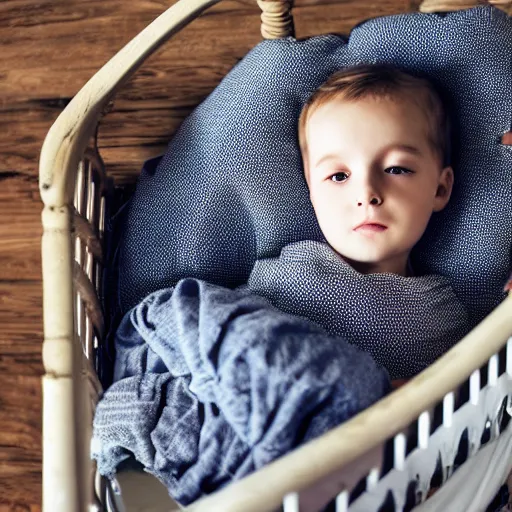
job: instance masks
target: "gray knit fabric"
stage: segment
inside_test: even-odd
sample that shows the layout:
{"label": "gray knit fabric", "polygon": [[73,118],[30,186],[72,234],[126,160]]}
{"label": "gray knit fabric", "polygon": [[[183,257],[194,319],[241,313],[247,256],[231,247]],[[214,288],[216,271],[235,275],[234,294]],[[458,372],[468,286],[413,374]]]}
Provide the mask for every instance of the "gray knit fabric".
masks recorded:
{"label": "gray knit fabric", "polygon": [[455,185],[449,206],[433,218],[412,259],[417,273],[442,274],[449,278],[458,297],[468,308],[474,325],[503,298],[502,288],[510,267],[512,232],[512,149],[500,144],[501,135],[511,128],[512,96],[512,21],[506,13],[488,6],[441,15],[415,13],[372,19],[356,27],[347,39],[333,34],[300,41],[293,39],[265,41],[255,47],[223,80],[213,93],[185,120],[156,169],[143,171],[131,204],[120,251],[120,307],[124,312],[155,290],[174,285],[179,279],[191,276],[232,287],[245,283],[257,259],[277,257],[284,245],[303,240],[323,240],[310,203],[297,142],[297,120],[302,106],[311,93],[334,71],[353,64],[391,62],[413,73],[424,73],[438,85],[449,102],[455,130],[454,159]]}
{"label": "gray knit fabric", "polygon": [[301,444],[320,435],[353,416],[383,396],[389,389],[388,373],[368,355],[342,339],[329,336],[322,327],[274,308],[267,300],[245,290],[231,290],[193,279],[184,279],[174,288],[157,291],[149,296],[124,317],[116,336],[115,382],[105,393],[97,407],[93,425],[92,453],[102,474],[113,475],[119,464],[132,456],[166,485],[172,497],[181,503],[186,504],[256,470]]}
{"label": "gray knit fabric", "polygon": [[412,377],[431,364],[470,331],[470,321],[466,309],[455,294],[448,280],[440,275],[428,275],[416,277],[404,277],[393,274],[361,274],[346,263],[325,243],[305,241],[292,244],[285,247],[278,258],[259,260],[252,271],[247,285],[250,290],[269,299],[272,304],[284,311],[301,315],[321,325],[329,332],[346,340],[369,353],[386,368],[393,379]]}

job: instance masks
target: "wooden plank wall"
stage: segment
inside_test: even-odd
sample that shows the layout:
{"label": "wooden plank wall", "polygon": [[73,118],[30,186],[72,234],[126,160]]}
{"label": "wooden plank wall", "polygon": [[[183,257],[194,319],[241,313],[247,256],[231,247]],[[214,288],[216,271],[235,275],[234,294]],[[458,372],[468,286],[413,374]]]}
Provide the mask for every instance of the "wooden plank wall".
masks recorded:
{"label": "wooden plank wall", "polygon": [[[45,134],[62,109],[102,64],[171,4],[174,0],[3,0],[0,4],[0,346],[0,512],[41,511],[41,400],[40,377],[43,371],[41,359],[42,330],[40,252],[40,219],[41,205],[38,192],[38,157]],[[215,86],[232,66],[260,41],[258,9],[255,0],[227,0],[211,9],[150,58],[116,98],[114,110],[105,118],[100,133],[100,149],[109,170],[122,183],[133,182],[144,159],[161,153],[175,128],[183,119]],[[295,19],[297,36],[302,37],[329,32],[346,33],[357,23],[369,17],[416,10],[419,0],[296,0]]]}

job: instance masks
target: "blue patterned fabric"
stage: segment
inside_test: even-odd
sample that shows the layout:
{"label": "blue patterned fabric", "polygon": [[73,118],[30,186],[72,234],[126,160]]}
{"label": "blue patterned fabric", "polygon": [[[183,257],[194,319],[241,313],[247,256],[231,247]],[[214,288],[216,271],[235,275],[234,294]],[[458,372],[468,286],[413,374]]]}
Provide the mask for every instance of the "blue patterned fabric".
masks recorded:
{"label": "blue patterned fabric", "polygon": [[183,123],[156,169],[142,172],[130,209],[120,252],[120,307],[125,312],[152,291],[175,284],[180,278],[193,277],[231,287],[245,283],[257,259],[277,256],[284,245],[301,240],[323,240],[308,197],[297,140],[297,120],[304,101],[334,70],[360,63],[390,62],[412,72],[425,72],[443,91],[450,102],[455,127],[454,163],[456,180],[451,202],[444,211],[434,215],[412,258],[417,272],[446,275],[476,323],[503,299],[502,289],[510,266],[512,227],[512,150],[500,144],[501,135],[511,129],[512,103],[512,21],[505,13],[488,5],[445,15],[412,13],[370,20],[356,27],[348,39],[329,34],[301,41],[293,39],[261,42],[233,69],[213,92]]}
{"label": "blue patterned fabric", "polygon": [[91,447],[101,473],[112,477],[118,465],[132,456],[166,485],[172,497],[184,505],[256,470],[293,449],[347,420],[385,395],[390,389],[388,373],[368,355],[342,339],[329,336],[323,328],[297,316],[287,314],[270,305],[267,300],[246,290],[232,290],[191,279],[183,279],[173,288],[156,291],[125,315],[116,336],[115,382],[105,393],[96,408]]}
{"label": "blue patterned fabric", "polygon": [[447,351],[470,331],[470,323],[466,309],[455,294],[447,279],[436,274],[414,277],[405,277],[388,273],[363,275],[342,260],[328,244],[311,241],[304,241],[286,245],[278,258],[257,260],[247,284],[249,290],[268,299],[273,305],[286,312],[303,316],[325,328],[330,334],[340,337],[372,355],[377,362],[385,367],[392,379],[410,378],[422,371]]}

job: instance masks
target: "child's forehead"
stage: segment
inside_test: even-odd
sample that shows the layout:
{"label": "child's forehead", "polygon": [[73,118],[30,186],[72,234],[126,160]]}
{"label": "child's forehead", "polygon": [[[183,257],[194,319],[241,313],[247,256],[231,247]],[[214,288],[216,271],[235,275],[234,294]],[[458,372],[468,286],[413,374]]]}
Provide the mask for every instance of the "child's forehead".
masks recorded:
{"label": "child's forehead", "polygon": [[324,103],[308,117],[308,123],[305,130],[306,150],[303,154],[311,164],[320,160],[324,154],[353,155],[362,149],[366,155],[388,153],[393,149],[397,151],[415,147],[416,156],[429,155],[433,152],[437,154],[436,143],[437,130],[433,132],[434,127],[423,109],[417,104],[412,107],[409,100],[401,99],[396,101],[379,98],[369,100],[337,100]]}
{"label": "child's forehead", "polygon": [[306,132],[320,129],[325,125],[337,124],[348,126],[366,122],[374,124],[376,121],[408,131],[412,129],[415,133],[419,127],[423,136],[431,136],[434,127],[430,121],[427,110],[418,102],[406,97],[379,97],[370,96],[355,100],[336,97],[315,106],[310,113],[306,122]]}

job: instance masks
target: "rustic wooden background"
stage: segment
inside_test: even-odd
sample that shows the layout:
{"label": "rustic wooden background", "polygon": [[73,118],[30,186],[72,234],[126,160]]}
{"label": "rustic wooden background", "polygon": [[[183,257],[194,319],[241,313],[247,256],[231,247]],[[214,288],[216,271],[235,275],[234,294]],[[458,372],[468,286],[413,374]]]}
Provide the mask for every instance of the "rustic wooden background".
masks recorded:
{"label": "rustic wooden background", "polygon": [[[118,50],[171,4],[174,0],[1,0],[0,5],[0,383],[0,512],[41,511],[41,398],[40,377],[43,371],[41,359],[42,330],[40,252],[40,219],[41,205],[38,192],[38,157],[45,134],[62,109],[91,76]],[[258,9],[255,0],[227,0],[214,7],[180,33],[152,57],[117,96],[114,109],[104,120],[100,133],[99,146],[108,168],[121,183],[134,182],[143,160],[161,152],[175,129],[183,119],[215,86],[232,66],[260,41]],[[297,37],[303,37],[328,32],[347,33],[352,26],[366,18],[415,10],[420,0],[296,0],[295,19]]]}

